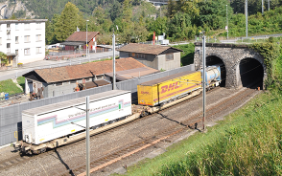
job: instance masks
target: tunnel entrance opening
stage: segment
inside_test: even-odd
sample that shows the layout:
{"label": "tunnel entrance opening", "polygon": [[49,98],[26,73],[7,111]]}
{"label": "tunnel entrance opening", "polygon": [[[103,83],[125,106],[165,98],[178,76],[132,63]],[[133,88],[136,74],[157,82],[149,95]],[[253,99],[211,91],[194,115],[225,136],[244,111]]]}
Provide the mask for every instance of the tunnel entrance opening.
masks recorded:
{"label": "tunnel entrance opening", "polygon": [[221,87],[225,87],[226,83],[225,85],[226,81],[226,69],[224,64],[222,60],[219,58],[215,56],[208,56],[206,59],[206,66],[219,65],[220,65],[221,71],[221,77],[222,81],[220,85]]}
{"label": "tunnel entrance opening", "polygon": [[263,88],[263,84],[264,70],[262,64],[258,61],[252,58],[247,58],[242,60],[241,61],[239,67],[241,80],[242,82],[242,86],[244,87],[256,89],[258,87],[260,87],[261,91]]}

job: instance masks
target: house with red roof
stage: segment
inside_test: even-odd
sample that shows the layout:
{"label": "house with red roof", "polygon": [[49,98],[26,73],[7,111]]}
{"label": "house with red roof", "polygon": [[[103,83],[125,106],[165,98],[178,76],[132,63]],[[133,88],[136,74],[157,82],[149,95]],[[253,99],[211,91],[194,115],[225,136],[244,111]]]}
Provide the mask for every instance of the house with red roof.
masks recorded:
{"label": "house with red roof", "polygon": [[80,49],[86,49],[86,43],[90,52],[92,52],[90,51],[96,52],[97,44],[97,38],[100,33],[98,32],[92,32],[76,31],[65,40],[66,41],[60,44],[65,46],[65,50],[72,50],[72,51]]}

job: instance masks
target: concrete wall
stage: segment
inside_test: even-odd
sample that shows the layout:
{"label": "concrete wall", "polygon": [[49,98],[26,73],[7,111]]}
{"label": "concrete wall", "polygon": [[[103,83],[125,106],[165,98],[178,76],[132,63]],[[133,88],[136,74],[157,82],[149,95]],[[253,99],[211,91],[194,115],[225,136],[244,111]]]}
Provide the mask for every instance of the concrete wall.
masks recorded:
{"label": "concrete wall", "polygon": [[166,58],[166,54],[159,55],[157,56],[158,60],[158,70],[162,70],[160,69],[166,70],[170,70],[179,68],[181,66],[180,53],[180,52],[176,53],[173,53],[173,55],[174,59],[172,60],[167,61]]}
{"label": "concrete wall", "polygon": [[[18,139],[21,140],[22,132],[21,134],[22,128],[21,112],[24,110],[52,104],[77,98],[95,94],[111,90],[112,88],[112,84],[107,85],[78,92],[63,95],[51,98],[46,98],[9,106],[7,107],[0,107],[0,146],[9,144],[16,141],[16,139],[14,136],[15,131],[19,132],[18,133]],[[194,71],[195,69],[194,65],[191,65],[183,67],[177,69],[158,73],[157,74],[149,75],[142,77],[119,82],[116,85],[118,89],[123,90],[128,90],[132,92],[132,103],[137,103],[137,84],[160,78],[174,74],[179,73],[186,71]],[[51,87],[47,86],[47,90]]]}
{"label": "concrete wall", "polygon": [[[266,78],[266,67],[264,64],[264,58],[257,52],[245,45],[223,44],[219,44],[207,43],[206,46],[206,58],[212,56],[216,57],[222,60],[226,69],[226,87],[229,88],[237,88],[242,87],[242,85],[239,67],[241,60],[248,58],[252,58],[260,62],[264,70],[264,81]],[[195,45],[195,49],[194,62],[196,70],[200,69],[202,65],[202,44],[200,43],[196,43]]]}

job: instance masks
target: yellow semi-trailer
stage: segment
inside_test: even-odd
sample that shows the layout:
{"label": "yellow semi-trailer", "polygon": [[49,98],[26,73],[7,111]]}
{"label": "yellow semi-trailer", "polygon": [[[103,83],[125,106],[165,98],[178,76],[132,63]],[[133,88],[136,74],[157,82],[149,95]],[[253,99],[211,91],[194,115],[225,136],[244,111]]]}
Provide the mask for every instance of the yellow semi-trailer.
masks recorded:
{"label": "yellow semi-trailer", "polygon": [[192,92],[201,88],[201,72],[199,71],[187,71],[180,73],[176,74],[162,78],[142,83],[137,86],[138,96],[138,104],[141,105],[154,106],[164,104],[168,102],[184,95],[186,95]]}

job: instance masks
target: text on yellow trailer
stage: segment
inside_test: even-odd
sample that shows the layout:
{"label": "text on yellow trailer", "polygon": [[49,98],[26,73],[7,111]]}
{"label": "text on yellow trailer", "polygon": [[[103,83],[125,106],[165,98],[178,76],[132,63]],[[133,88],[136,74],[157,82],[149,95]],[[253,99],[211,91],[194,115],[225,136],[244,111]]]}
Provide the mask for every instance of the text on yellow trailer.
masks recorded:
{"label": "text on yellow trailer", "polygon": [[162,78],[142,83],[138,85],[137,84],[138,100],[138,104],[143,105],[153,106],[161,104],[174,99],[180,96],[184,95],[200,88],[201,88],[201,72],[199,71],[188,71],[176,74]]}

